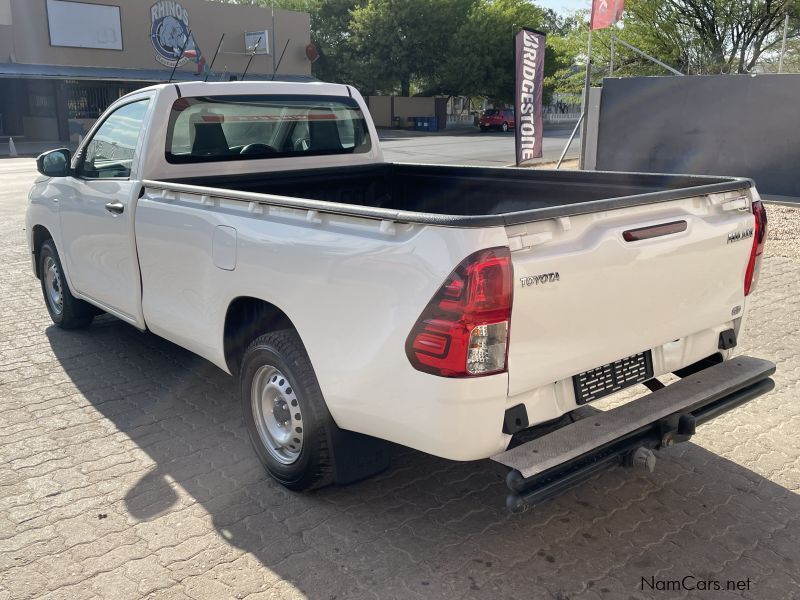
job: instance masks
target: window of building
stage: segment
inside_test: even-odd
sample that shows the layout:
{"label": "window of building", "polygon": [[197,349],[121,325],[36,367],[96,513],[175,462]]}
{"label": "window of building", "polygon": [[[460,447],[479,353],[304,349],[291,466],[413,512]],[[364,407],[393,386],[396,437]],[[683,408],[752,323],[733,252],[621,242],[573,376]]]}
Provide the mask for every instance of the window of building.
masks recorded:
{"label": "window of building", "polygon": [[96,119],[114,102],[121,97],[148,84],[83,82],[72,80],[67,80],[67,111],[69,119]]}

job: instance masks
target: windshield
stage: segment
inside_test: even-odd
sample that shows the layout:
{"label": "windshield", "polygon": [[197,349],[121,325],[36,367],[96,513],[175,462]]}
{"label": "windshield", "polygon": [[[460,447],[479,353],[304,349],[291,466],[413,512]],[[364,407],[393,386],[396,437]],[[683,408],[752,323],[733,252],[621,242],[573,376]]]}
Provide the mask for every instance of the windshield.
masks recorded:
{"label": "windshield", "polygon": [[200,162],[309,155],[363,153],[370,150],[371,142],[365,118],[356,101],[351,98],[320,96],[227,96],[180,98],[172,106],[167,133],[166,158],[171,163]]}
{"label": "windshield", "polygon": [[484,116],[493,116],[498,113],[498,111],[494,109],[489,109],[484,112]]}

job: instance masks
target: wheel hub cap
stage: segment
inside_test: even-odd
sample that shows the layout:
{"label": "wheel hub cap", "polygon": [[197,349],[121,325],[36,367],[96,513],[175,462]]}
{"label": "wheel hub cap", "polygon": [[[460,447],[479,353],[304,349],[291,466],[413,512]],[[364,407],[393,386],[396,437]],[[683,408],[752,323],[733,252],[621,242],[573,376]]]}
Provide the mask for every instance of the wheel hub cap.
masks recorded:
{"label": "wheel hub cap", "polygon": [[63,289],[60,271],[53,257],[47,256],[44,267],[44,276],[45,288],[48,302],[52,310],[57,314],[61,314],[63,307]]}
{"label": "wheel hub cap", "polygon": [[264,366],[259,368],[254,377],[251,393],[251,400],[255,424],[261,441],[272,457],[282,464],[290,465],[299,458],[303,444],[303,419],[299,403],[294,390],[286,377],[275,366]]}

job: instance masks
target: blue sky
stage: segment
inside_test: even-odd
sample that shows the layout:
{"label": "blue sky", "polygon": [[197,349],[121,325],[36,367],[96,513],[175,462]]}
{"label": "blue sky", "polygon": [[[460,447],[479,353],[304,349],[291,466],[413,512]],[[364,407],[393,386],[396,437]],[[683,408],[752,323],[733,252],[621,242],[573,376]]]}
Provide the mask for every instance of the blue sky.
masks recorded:
{"label": "blue sky", "polygon": [[537,0],[536,4],[544,7],[553,9],[560,13],[571,12],[582,9],[589,9],[591,4],[590,0]]}

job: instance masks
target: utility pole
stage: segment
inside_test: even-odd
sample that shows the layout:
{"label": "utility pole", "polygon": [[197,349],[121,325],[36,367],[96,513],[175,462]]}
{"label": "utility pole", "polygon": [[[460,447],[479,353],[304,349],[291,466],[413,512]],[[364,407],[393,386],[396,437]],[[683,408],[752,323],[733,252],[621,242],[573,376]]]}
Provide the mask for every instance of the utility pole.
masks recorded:
{"label": "utility pole", "polygon": [[584,91],[582,108],[581,150],[579,165],[580,170],[585,168],[585,158],[587,142],[587,138],[588,108],[591,83],[591,74],[592,60],[591,56],[592,42],[592,30],[590,21],[589,26],[586,69]]}
{"label": "utility pole", "polygon": [[271,38],[271,48],[272,62],[273,78],[276,71],[275,43],[276,39],[275,30],[275,11],[274,0],[272,0],[271,5],[271,21],[272,25]]}
{"label": "utility pole", "polygon": [[610,61],[609,76],[613,78],[614,68],[614,50],[615,50],[614,46],[615,36],[612,35],[610,42]]}
{"label": "utility pole", "polygon": [[788,13],[785,15],[784,26],[782,44],[780,56],[779,61],[778,74],[782,73],[783,63],[786,46],[787,36],[788,31],[789,17]]}

